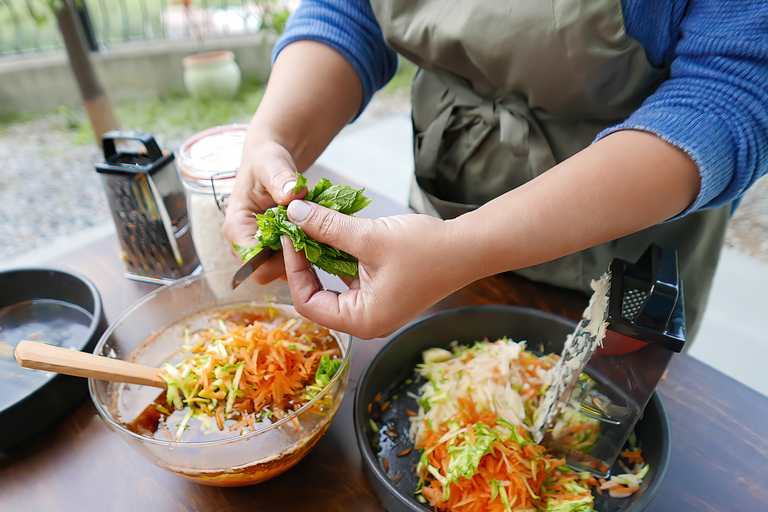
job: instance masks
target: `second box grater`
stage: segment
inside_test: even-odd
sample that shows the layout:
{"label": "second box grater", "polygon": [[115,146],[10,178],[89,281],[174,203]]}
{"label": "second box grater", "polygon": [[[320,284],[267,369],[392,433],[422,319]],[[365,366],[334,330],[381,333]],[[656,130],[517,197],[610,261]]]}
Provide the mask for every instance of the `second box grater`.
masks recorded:
{"label": "second box grater", "polygon": [[594,300],[601,295],[596,292],[590,305],[596,325],[603,324],[605,329],[598,333],[590,332],[591,319],[587,314],[567,341],[560,360],[553,371],[553,383],[542,402],[534,429],[535,433],[551,453],[565,457],[569,465],[603,478],[607,476],[667,368],[673,355],[683,349],[686,340],[683,289],[679,274],[676,250],[652,243],[635,264],[615,257],[609,271],[600,281],[607,292],[601,300]]}

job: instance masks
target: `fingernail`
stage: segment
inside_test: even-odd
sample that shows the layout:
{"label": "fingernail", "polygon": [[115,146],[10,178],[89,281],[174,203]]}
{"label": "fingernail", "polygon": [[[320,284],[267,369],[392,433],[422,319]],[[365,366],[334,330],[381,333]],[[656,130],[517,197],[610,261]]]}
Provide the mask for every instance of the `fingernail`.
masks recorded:
{"label": "fingernail", "polygon": [[300,200],[294,200],[288,205],[287,212],[289,219],[294,222],[302,222],[308,217],[312,210],[312,208],[307,202]]}
{"label": "fingernail", "polygon": [[282,190],[284,194],[288,194],[293,195],[293,190],[295,187],[297,183],[297,181],[291,181],[287,183],[286,183],[283,188]]}

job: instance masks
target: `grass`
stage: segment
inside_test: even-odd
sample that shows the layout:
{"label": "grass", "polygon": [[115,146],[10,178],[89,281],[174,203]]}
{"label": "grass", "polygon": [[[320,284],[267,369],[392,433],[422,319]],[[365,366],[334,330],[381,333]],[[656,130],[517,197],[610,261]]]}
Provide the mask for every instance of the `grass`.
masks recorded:
{"label": "grass", "polygon": [[[170,90],[160,96],[120,102],[115,105],[115,115],[122,128],[157,134],[168,140],[182,140],[192,134],[214,126],[233,123],[248,123],[263,97],[264,85],[255,79],[245,79],[236,95],[232,100],[216,99],[194,99],[178,89]],[[54,111],[17,113],[0,111],[0,135],[4,134],[12,125],[44,117],[50,118],[54,128],[70,135],[74,144],[92,143],[94,139],[90,124],[83,108],[79,106],[71,108],[61,106]],[[384,94],[408,95],[417,67],[403,58],[397,73],[383,89]]]}
{"label": "grass", "polygon": [[[162,134],[164,138],[180,140],[192,134],[214,126],[235,123],[248,123],[263,97],[264,85],[255,79],[245,79],[236,95],[232,100],[214,98],[200,99],[190,97],[178,90],[171,90],[166,94],[158,97],[122,102],[116,105],[116,116],[119,123],[124,128],[158,134]],[[78,141],[93,140],[93,135],[90,131],[90,126],[86,123],[85,127],[79,130]]]}
{"label": "grass", "polygon": [[[232,100],[218,99],[198,99],[190,97],[178,89],[172,89],[159,96],[119,102],[115,106],[115,115],[121,128],[158,134],[167,140],[181,140],[192,134],[214,126],[233,123],[248,123],[263,97],[264,85],[255,79],[244,79],[236,96]],[[54,111],[26,113],[0,112],[0,135],[6,133],[14,124],[41,118],[50,118],[52,129],[69,134],[73,144],[85,144],[94,142],[94,137],[87,115],[81,106],[70,108],[62,106]]]}
{"label": "grass", "polygon": [[12,124],[18,123],[22,123],[36,118],[37,117],[34,113],[24,112],[0,111],[0,133],[4,133],[2,131],[3,127],[6,127]]}
{"label": "grass", "polygon": [[418,68],[415,64],[404,58],[400,58],[400,63],[397,72],[393,78],[387,83],[383,89],[387,94],[409,94],[412,82]]}

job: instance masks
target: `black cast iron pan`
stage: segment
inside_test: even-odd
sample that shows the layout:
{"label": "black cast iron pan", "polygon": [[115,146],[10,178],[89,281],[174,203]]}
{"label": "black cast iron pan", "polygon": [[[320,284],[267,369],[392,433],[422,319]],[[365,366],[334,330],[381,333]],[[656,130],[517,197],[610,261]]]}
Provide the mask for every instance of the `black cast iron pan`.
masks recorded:
{"label": "black cast iron pan", "polygon": [[22,339],[44,342],[76,350],[91,352],[106,327],[100,296],[95,286],[83,276],[57,270],[43,269],[22,269],[0,272],[0,341],[4,343],[0,363],[0,452],[5,452],[56,424],[71,413],[87,397],[87,379],[19,368],[9,351]]}
{"label": "black cast iron pan", "polygon": [[[454,340],[465,345],[484,338],[493,340],[506,336],[516,341],[527,340],[529,349],[545,353],[560,352],[567,335],[573,331],[575,324],[561,317],[535,309],[498,305],[465,307],[441,312],[417,321],[398,332],[371,362],[363,374],[355,394],[354,419],[357,442],[362,453],[364,470],[382,504],[391,512],[423,512],[431,509],[415,500],[414,493],[418,480],[414,470],[420,455],[415,448],[406,455],[397,456],[412,446],[408,433],[410,422],[406,410],[417,411],[418,405],[408,392],[416,394],[422,383],[414,375],[414,367],[421,362],[421,351],[434,346],[444,347]],[[669,425],[659,397],[654,394],[635,430],[644,458],[651,466],[639,491],[627,498],[613,499],[605,495],[596,497],[595,509],[601,512],[639,512],[647,506],[658,491],[667,466],[670,452]],[[384,433],[394,425],[395,439]],[[613,472],[623,473],[618,467]]]}

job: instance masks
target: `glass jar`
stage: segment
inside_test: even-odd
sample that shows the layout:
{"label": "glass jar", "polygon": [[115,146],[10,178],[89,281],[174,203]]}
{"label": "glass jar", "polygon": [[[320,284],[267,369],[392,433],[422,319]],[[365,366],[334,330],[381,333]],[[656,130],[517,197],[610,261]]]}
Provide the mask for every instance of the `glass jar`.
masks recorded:
{"label": "glass jar", "polygon": [[192,136],[183,143],[178,153],[178,165],[187,195],[187,201],[193,242],[204,270],[235,266],[240,263],[240,259],[232,254],[230,241],[226,240],[221,231],[225,213],[227,200],[233,189],[237,170],[240,164],[247,126],[234,124],[211,128]]}

